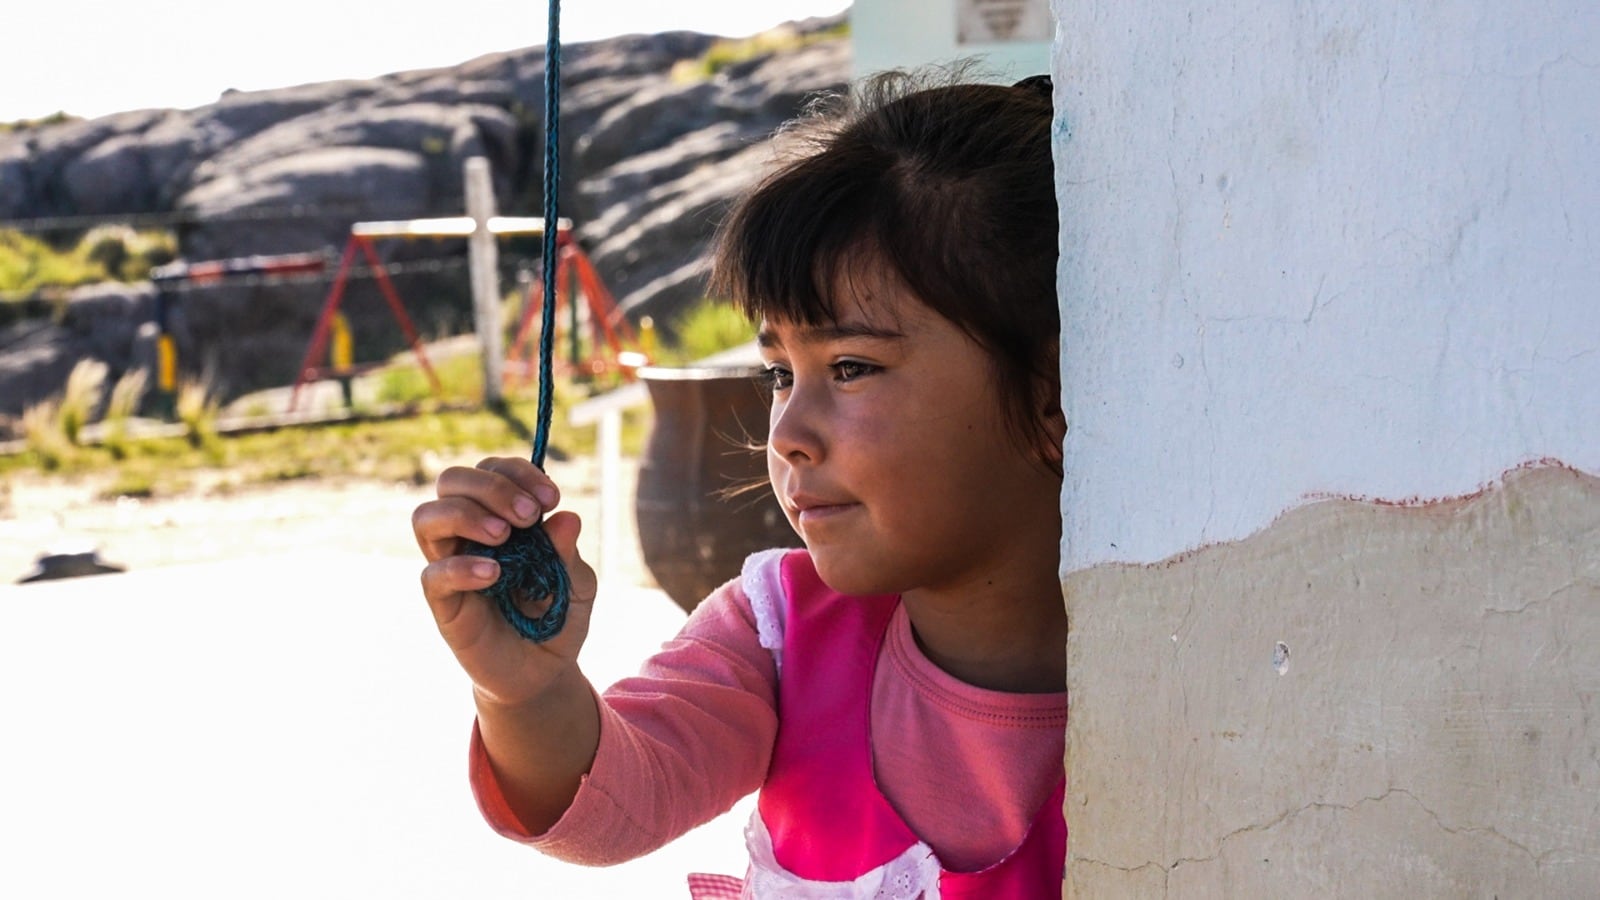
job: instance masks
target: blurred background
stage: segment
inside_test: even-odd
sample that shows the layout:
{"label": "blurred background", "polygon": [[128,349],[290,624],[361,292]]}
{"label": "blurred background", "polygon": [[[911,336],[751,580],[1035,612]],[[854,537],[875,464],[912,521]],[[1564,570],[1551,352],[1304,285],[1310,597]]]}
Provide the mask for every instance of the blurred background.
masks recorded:
{"label": "blurred background", "polygon": [[[247,11],[188,2],[36,4],[8,11],[0,66],[0,428],[0,897],[89,897],[147,887],[168,896],[681,896],[686,871],[742,872],[745,804],[659,854],[607,872],[577,871],[495,838],[479,821],[464,779],[471,697],[421,603],[409,516],[443,468],[494,454],[527,455],[534,423],[540,290],[545,7],[486,1],[378,6],[290,1]],[[704,290],[704,251],[718,216],[768,160],[767,138],[811,97],[865,71],[980,56],[997,80],[1047,71],[1051,25],[1045,0],[804,0],[659,4],[622,1],[563,4],[561,249],[550,468],[586,525],[580,545],[603,579],[585,667],[600,686],[630,672],[752,548],[796,541],[767,492],[727,490],[760,481],[764,402],[749,378],[753,326]]]}

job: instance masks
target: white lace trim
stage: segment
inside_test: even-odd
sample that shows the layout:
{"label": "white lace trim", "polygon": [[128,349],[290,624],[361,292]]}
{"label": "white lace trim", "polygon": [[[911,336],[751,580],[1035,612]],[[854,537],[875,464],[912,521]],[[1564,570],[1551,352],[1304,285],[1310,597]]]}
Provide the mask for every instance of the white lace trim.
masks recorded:
{"label": "white lace trim", "polygon": [[780,675],[782,671],[782,650],[785,628],[785,609],[780,567],[781,558],[789,551],[784,548],[775,548],[751,554],[744,562],[741,575],[741,586],[749,602],[756,621],[759,644],[771,652]]}
{"label": "white lace trim", "polygon": [[750,859],[750,867],[742,896],[753,900],[880,900],[939,900],[940,862],[926,843],[919,842],[885,864],[849,882],[823,882],[806,880],[784,869],[775,858],[770,834],[756,809],[744,831]]}

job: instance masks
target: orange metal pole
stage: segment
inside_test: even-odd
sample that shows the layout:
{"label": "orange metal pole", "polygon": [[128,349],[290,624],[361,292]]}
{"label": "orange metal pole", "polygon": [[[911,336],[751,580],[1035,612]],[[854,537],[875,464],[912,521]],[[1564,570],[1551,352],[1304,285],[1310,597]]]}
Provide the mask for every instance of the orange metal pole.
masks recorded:
{"label": "orange metal pole", "polygon": [[[542,309],[543,299],[543,289],[542,278],[532,279],[526,295],[518,329],[508,358],[521,359],[531,338],[535,316]],[[522,375],[519,383],[525,384],[531,379],[531,362],[525,361],[521,363]],[[527,354],[531,360],[532,352],[527,350]]]}
{"label": "orange metal pole", "polygon": [[611,358],[605,361],[607,369],[614,364],[623,349],[623,338],[619,336],[619,332],[632,342],[633,336],[629,324],[618,308],[613,297],[605,287],[592,263],[580,249],[573,246],[573,263],[577,267],[597,334],[597,350],[601,335],[610,350]]}
{"label": "orange metal pole", "polygon": [[356,236],[352,239],[359,244],[372,268],[379,287],[420,365],[438,396],[443,396],[442,386],[427,357],[420,338],[402,304],[398,294],[376,254],[369,240],[361,236]]}
{"label": "orange metal pole", "polygon": [[314,375],[313,360],[321,356],[326,347],[333,316],[337,311],[343,295],[359,238],[352,236],[346,245],[332,287],[321,311],[291,392],[288,410],[292,413],[296,408],[301,387]]}

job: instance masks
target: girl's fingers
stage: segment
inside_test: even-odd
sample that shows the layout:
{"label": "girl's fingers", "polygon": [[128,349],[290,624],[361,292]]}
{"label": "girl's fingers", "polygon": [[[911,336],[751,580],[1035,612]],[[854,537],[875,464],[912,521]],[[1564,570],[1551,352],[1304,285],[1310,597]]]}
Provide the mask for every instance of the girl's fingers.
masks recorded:
{"label": "girl's fingers", "polygon": [[491,457],[479,462],[479,468],[504,476],[523,492],[532,497],[542,510],[547,511],[557,506],[560,498],[559,488],[549,476],[527,459],[519,458]]}
{"label": "girl's fingers", "polygon": [[423,503],[413,511],[412,522],[413,532],[425,558],[431,562],[457,554],[460,539],[474,540],[487,545],[497,545],[505,539],[511,527],[507,520],[493,513],[476,500],[461,496],[450,496]]}
{"label": "girl's fingers", "polygon": [[491,560],[467,556],[453,556],[432,562],[422,570],[421,581],[424,594],[441,628],[449,626],[460,613],[469,594],[486,588],[496,580],[499,574],[499,566]]}
{"label": "girl's fingers", "polygon": [[[440,499],[469,498],[482,506],[484,510],[513,525],[525,527],[536,522],[559,501],[560,493],[554,483],[528,460],[508,458],[490,458],[483,460],[476,468],[452,467],[440,474],[436,489]],[[485,542],[498,544],[502,536]]]}
{"label": "girl's fingers", "polygon": [[544,527],[567,570],[571,580],[574,599],[592,600],[597,591],[597,577],[592,569],[580,556],[577,549],[577,541],[581,528],[581,519],[573,512],[561,512],[550,515],[545,521]]}

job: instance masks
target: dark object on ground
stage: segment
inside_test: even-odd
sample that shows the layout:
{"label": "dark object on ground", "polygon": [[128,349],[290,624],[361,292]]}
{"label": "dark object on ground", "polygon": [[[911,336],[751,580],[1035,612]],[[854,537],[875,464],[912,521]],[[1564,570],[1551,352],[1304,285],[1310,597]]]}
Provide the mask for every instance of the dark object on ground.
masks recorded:
{"label": "dark object on ground", "polygon": [[20,584],[40,581],[125,572],[124,567],[104,562],[99,558],[97,551],[91,550],[82,552],[42,554],[37,558],[35,570],[17,581]]}

